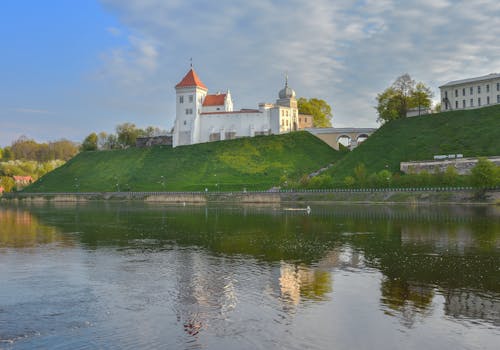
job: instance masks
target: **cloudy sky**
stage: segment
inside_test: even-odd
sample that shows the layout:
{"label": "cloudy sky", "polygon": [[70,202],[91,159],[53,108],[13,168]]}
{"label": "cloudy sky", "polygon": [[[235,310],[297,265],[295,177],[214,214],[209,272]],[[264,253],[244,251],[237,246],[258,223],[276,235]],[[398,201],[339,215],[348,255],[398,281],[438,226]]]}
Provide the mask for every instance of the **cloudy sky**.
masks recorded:
{"label": "cloudy sky", "polygon": [[130,121],[141,127],[151,125],[170,130],[174,119],[174,86],[188,70],[191,56],[197,73],[211,91],[231,89],[236,108],[254,108],[260,102],[274,102],[287,72],[290,86],[296,90],[298,96],[323,98],[333,107],[333,126],[376,127],[375,96],[404,72],[430,86],[438,99],[438,86],[448,81],[500,72],[500,2],[496,0],[422,0],[418,1],[372,0],[351,1],[341,0],[224,0],[212,1],[192,0],[3,0],[0,5],[0,145],[5,146],[22,135],[42,141],[66,138],[79,142],[92,131],[113,131],[116,124]]}

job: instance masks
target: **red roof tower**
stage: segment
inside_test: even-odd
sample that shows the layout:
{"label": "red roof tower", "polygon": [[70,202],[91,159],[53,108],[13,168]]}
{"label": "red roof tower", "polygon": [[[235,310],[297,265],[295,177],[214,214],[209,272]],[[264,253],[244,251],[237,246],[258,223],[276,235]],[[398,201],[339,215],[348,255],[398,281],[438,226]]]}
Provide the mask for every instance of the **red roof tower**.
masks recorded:
{"label": "red roof tower", "polygon": [[176,88],[191,87],[198,87],[207,90],[209,89],[205,86],[196,73],[192,67],[185,76],[175,87]]}

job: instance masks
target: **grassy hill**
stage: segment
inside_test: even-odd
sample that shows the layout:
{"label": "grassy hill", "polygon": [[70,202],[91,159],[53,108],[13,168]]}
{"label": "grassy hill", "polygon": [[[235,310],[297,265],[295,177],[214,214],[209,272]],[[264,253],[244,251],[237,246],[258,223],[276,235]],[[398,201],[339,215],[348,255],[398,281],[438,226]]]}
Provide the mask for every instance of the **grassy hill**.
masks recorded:
{"label": "grassy hill", "polygon": [[165,147],[141,148],[131,148],[124,150],[85,152],[79,154],[61,167],[46,175],[38,181],[25,189],[26,192],[125,191],[201,191],[207,188],[211,191],[218,190],[268,189],[279,184],[281,176],[297,179],[304,174],[310,173],[341,158],[341,154],[307,132],[297,132],[291,134],[240,139],[173,148]]}
{"label": "grassy hill", "polygon": [[363,143],[334,165],[330,173],[338,183],[346,176],[353,175],[353,169],[360,163],[364,163],[369,174],[387,169],[394,173],[399,171],[399,165],[400,161],[421,160],[431,160],[434,155],[445,154],[462,154],[467,157],[500,155],[500,105],[473,110],[453,111],[425,116],[402,119],[385,124]]}

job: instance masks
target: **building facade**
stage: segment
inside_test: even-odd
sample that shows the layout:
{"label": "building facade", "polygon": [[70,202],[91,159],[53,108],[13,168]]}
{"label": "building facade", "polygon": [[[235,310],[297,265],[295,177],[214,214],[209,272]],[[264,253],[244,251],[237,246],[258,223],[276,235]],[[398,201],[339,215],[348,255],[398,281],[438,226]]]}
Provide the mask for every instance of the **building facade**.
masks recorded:
{"label": "building facade", "polygon": [[260,103],[256,109],[242,109],[237,111],[233,110],[233,104],[231,94],[229,90],[224,93],[209,94],[207,89],[192,67],[181,81],[175,86],[176,94],[176,117],[173,130],[173,147],[208,142],[253,136],[286,133],[300,129],[296,96],[295,91],[288,86],[288,79],[286,79],[284,88],[279,92],[279,97],[276,103]]}
{"label": "building facade", "polygon": [[493,73],[488,75],[479,77],[449,82],[447,84],[440,86],[441,100],[441,111],[459,110],[479,108],[500,103],[500,74],[497,73]]}

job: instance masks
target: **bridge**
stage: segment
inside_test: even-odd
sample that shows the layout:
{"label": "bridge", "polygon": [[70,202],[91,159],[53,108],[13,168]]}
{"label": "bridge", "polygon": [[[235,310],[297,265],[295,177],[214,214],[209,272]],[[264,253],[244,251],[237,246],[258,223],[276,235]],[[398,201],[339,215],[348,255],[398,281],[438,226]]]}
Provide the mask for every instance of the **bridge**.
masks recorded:
{"label": "bridge", "polygon": [[378,129],[374,128],[306,128],[305,130],[309,132],[322,140],[333,148],[339,151],[339,143],[346,147],[352,150],[365,140]]}

